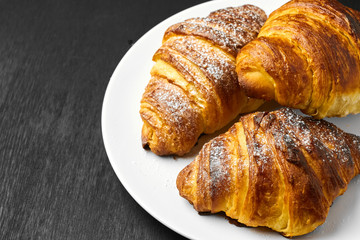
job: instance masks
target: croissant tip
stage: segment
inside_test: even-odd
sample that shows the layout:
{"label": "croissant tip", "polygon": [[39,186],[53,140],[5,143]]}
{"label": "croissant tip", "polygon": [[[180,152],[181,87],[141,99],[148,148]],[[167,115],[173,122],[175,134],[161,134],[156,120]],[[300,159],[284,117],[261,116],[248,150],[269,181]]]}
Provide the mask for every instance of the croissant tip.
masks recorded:
{"label": "croissant tip", "polygon": [[150,149],[149,143],[148,141],[148,137],[142,133],[141,135],[141,139],[142,147],[145,149]]}
{"label": "croissant tip", "polygon": [[144,122],[141,133],[141,141],[143,149],[150,150],[150,144],[152,137],[152,135],[153,133],[151,128],[149,128],[148,123],[144,121]]}
{"label": "croissant tip", "polygon": [[180,195],[181,196],[185,198],[190,202],[192,203],[192,201],[190,201],[190,196],[188,192],[193,186],[192,185],[192,181],[188,181],[192,176],[194,174],[193,170],[194,166],[193,168],[194,163],[192,161],[191,163],[181,170],[177,177],[176,181],[176,185]]}
{"label": "croissant tip", "polygon": [[148,150],[150,150],[149,144],[146,142],[147,143],[142,142],[142,145],[143,149]]}

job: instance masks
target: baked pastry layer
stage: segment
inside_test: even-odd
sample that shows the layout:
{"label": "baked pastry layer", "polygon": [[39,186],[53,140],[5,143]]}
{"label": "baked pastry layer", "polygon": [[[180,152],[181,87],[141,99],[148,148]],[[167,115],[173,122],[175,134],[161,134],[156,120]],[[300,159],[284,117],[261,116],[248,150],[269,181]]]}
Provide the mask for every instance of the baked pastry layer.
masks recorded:
{"label": "baked pastry layer", "polygon": [[340,117],[360,112],[360,15],[358,11],[349,8],[334,0],[292,0],[272,13],[262,28],[257,38],[242,49],[237,56],[237,69],[239,82],[249,96],[269,100],[275,99],[281,105],[299,109],[315,118],[334,117]]}
{"label": "baked pastry layer", "polygon": [[197,211],[214,213],[223,211],[228,216],[248,226],[266,226],[289,237],[301,235],[311,232],[325,221],[330,207],[336,197],[344,193],[351,179],[360,172],[360,137],[345,133],[334,125],[328,122],[298,115],[288,108],[284,108],[273,112],[258,112],[250,114],[244,116],[225,133],[217,137],[205,144],[196,159],[181,171],[177,178],[177,187],[181,196],[188,200]]}
{"label": "baked pastry layer", "polygon": [[183,155],[193,147],[202,133],[211,133],[223,127],[236,117],[240,113],[255,110],[262,104],[262,100],[248,98],[238,84],[235,68],[236,55],[240,48],[256,37],[266,18],[265,12],[256,6],[248,5],[237,7],[231,7],[210,13],[208,17],[189,19],[168,28],[164,35],[162,47],[154,54],[153,60],[156,62],[151,71],[151,78],[146,88],[141,101],[140,114],[144,123],[142,130],[142,141],[144,146],[149,146],[152,151],[159,155],[166,155],[170,154]]}

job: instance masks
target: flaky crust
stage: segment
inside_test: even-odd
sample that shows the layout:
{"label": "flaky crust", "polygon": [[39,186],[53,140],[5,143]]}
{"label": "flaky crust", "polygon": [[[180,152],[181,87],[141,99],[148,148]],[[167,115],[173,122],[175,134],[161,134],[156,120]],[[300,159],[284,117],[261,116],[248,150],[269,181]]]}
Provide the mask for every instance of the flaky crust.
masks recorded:
{"label": "flaky crust", "polygon": [[343,132],[334,125],[325,121],[301,117],[289,109],[285,108],[271,112],[258,112],[244,116],[225,133],[205,144],[196,159],[181,171],[177,178],[177,185],[180,195],[192,203],[197,211],[214,213],[224,211],[226,215],[248,226],[266,226],[289,237],[309,233],[324,222],[330,207],[335,198],[344,193],[350,180],[359,173],[360,165],[360,137]]}
{"label": "flaky crust", "polygon": [[235,58],[239,49],[251,40],[255,38],[266,19],[266,15],[260,8],[250,5],[246,5],[239,7],[233,7],[219,10],[211,13],[207,18],[193,18],[169,27],[164,35],[162,47],[155,53],[153,59],[156,63],[151,71],[151,79],[145,90],[141,102],[140,114],[144,123],[142,131],[142,141],[144,146],[149,146],[152,151],[159,155],[166,155],[171,154],[182,155],[190,151],[197,141],[198,137],[203,133],[211,133],[223,127],[236,117],[239,113],[254,110],[260,106],[263,101],[248,98],[238,84],[235,68]]}
{"label": "flaky crust", "polygon": [[274,99],[282,105],[300,109],[305,113],[318,118],[331,117],[336,116],[340,117],[360,112],[360,16],[359,12],[349,8],[334,0],[293,0],[271,13],[256,39],[242,49],[237,58],[237,69],[239,81],[249,96],[268,100]]}

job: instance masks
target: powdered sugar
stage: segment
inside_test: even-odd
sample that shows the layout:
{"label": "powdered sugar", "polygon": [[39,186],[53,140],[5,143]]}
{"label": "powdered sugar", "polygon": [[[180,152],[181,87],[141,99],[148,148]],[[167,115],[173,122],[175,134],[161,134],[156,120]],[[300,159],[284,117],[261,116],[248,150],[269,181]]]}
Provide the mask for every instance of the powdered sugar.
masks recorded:
{"label": "powdered sugar", "polygon": [[166,110],[170,116],[174,121],[180,122],[182,119],[185,111],[186,111],[190,108],[190,104],[186,101],[184,100],[184,96],[182,95],[180,91],[175,91],[173,88],[175,87],[170,87],[170,85],[166,84],[164,84],[162,90],[160,91],[155,91],[153,95],[153,98],[157,100],[157,102],[161,103],[162,104],[162,108]]}
{"label": "powdered sugar", "polygon": [[228,181],[232,180],[230,178],[230,160],[231,162],[230,156],[228,153],[227,147],[221,139],[222,138],[218,138],[211,143],[209,160],[210,174],[211,179],[212,183],[212,186],[216,186],[224,181],[230,182]]}
{"label": "powdered sugar", "polygon": [[281,119],[285,124],[285,125],[287,132],[291,138],[296,139],[300,142],[302,147],[304,147],[307,151],[311,151],[312,145],[312,135],[310,130],[307,126],[302,116],[299,115],[295,113],[291,110],[287,108],[285,108],[280,110],[277,114],[280,120]]}
{"label": "powdered sugar", "polygon": [[266,19],[265,13],[257,7],[246,5],[240,7],[223,9],[213,12],[208,17],[202,18],[193,18],[172,26],[168,29],[166,34],[172,33],[189,36],[198,36],[207,39],[214,44],[236,57],[237,51],[247,43],[256,37]]}
{"label": "powdered sugar", "polygon": [[[186,31],[202,33],[202,35],[205,35],[209,37],[213,37],[217,39],[213,39],[221,46],[225,46],[234,49],[236,49],[238,44],[237,43],[237,39],[232,35],[226,32],[210,27],[205,24],[209,21],[208,20],[202,19],[201,19],[195,19],[188,21],[186,25],[183,25]],[[199,23],[200,20],[204,23],[202,24]],[[243,39],[241,35],[240,35],[239,39]],[[236,29],[232,29],[233,31]]]}
{"label": "powdered sugar", "polygon": [[205,44],[199,40],[191,36],[189,37],[174,40],[171,44],[171,48],[186,56],[190,60],[196,64],[206,75],[210,80],[214,81],[215,84],[224,85],[229,84],[229,78],[236,79],[235,66],[225,54],[215,50],[208,44]]}

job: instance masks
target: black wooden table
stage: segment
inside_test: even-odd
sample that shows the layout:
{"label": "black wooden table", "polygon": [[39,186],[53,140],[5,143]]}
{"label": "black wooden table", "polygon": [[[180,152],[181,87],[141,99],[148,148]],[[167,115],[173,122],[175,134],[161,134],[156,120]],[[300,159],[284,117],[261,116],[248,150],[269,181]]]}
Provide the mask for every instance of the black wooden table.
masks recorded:
{"label": "black wooden table", "polygon": [[[126,191],[115,175],[106,156],[102,140],[100,119],[104,94],[111,74],[122,57],[135,41],[156,24],[179,11],[204,1],[185,0],[172,2],[167,0],[98,0],[24,1],[12,0],[0,1],[0,164],[0,239],[183,239],[179,235],[165,227],[141,208]],[[342,2],[360,11],[360,3],[354,0]]]}

